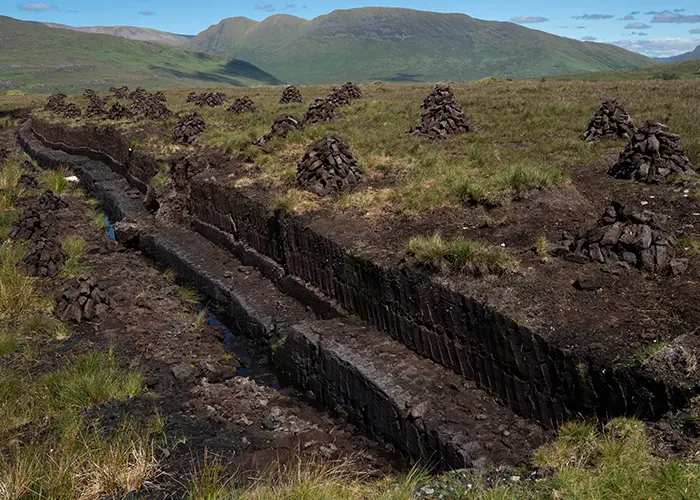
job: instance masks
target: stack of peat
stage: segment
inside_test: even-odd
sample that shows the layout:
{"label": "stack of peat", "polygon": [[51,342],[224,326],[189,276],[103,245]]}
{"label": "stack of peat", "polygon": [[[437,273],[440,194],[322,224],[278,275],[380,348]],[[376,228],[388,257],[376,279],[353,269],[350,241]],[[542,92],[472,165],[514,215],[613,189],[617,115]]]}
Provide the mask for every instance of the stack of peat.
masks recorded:
{"label": "stack of peat", "polygon": [[28,189],[39,189],[39,184],[37,180],[33,175],[29,174],[21,174],[20,179],[20,183],[23,188]]}
{"label": "stack of peat", "polygon": [[90,89],[85,89],[83,93],[83,97],[88,100],[89,100],[93,99],[97,97],[97,93],[94,90]]}
{"label": "stack of peat", "polygon": [[598,221],[580,230],[574,239],[568,238],[562,243],[571,253],[566,256],[567,260],[583,263],[589,261],[598,262],[609,267],[640,268],[648,272],[678,274],[682,273],[687,267],[687,259],[674,258],[675,239],[666,227],[667,218],[649,211],[636,212],[632,207],[626,207],[614,201],[606,210]]}
{"label": "stack of peat", "polygon": [[362,172],[357,166],[357,159],[350,149],[347,143],[337,136],[323,138],[311,144],[307,149],[304,155],[297,165],[297,184],[321,196],[339,192],[345,190],[361,181],[363,176]]}
{"label": "stack of peat", "polygon": [[66,118],[76,118],[81,116],[81,111],[75,104],[71,103],[69,103],[64,107],[62,115]]}
{"label": "stack of peat", "polygon": [[56,292],[55,296],[56,304],[54,312],[62,321],[69,321],[80,322],[83,320],[104,319],[108,312],[111,302],[107,292],[103,285],[99,283],[93,278],[78,278],[70,281],[63,288]]}
{"label": "stack of peat", "polygon": [[16,239],[31,240],[39,237],[52,238],[56,237],[55,222],[55,218],[52,214],[40,212],[36,210],[30,210],[18,221],[13,225],[13,229],[9,234],[10,239]]}
{"label": "stack of peat", "polygon": [[604,101],[597,112],[589,123],[583,135],[583,139],[592,143],[605,139],[611,139],[620,138],[629,140],[635,134],[636,130],[633,121],[625,110],[615,99]]}
{"label": "stack of peat", "polygon": [[101,99],[94,93],[88,98],[88,104],[86,110],[85,115],[87,118],[104,117],[107,113],[104,105],[104,101]]}
{"label": "stack of peat", "polygon": [[694,175],[695,173],[689,159],[685,156],[685,152],[679,135],[668,132],[668,127],[659,123],[652,123],[648,122],[632,136],[624,151],[620,153],[618,161],[611,167],[608,173],[612,176],[619,179],[631,179],[648,183],[663,183],[669,175],[674,174],[682,176]]}
{"label": "stack of peat", "polygon": [[167,101],[166,97],[162,91],[156,91],[153,95],[154,100],[158,101],[159,102],[164,103]]}
{"label": "stack of peat", "polygon": [[170,110],[166,107],[161,97],[156,94],[152,94],[144,90],[139,87],[139,88],[130,95],[130,99],[133,101],[130,109],[134,114],[143,116],[151,120],[159,120],[169,117],[171,114]]}
{"label": "stack of peat", "polygon": [[112,105],[107,111],[107,118],[110,120],[118,120],[125,119],[133,117],[133,112],[128,108],[124,106],[117,102]]}
{"label": "stack of peat", "polygon": [[201,107],[207,106],[211,107],[215,107],[224,105],[227,100],[226,94],[219,92],[204,92],[195,98],[193,102],[196,106]]}
{"label": "stack of peat", "polygon": [[254,101],[247,96],[243,96],[242,98],[237,98],[230,106],[227,111],[231,112],[235,114],[239,114],[247,112],[254,112],[258,109]]}
{"label": "stack of peat", "polygon": [[37,234],[34,238],[30,239],[28,250],[20,264],[26,273],[31,276],[46,277],[52,278],[57,275],[67,258],[67,254],[62,248],[60,242],[54,238],[50,238]]}
{"label": "stack of peat", "polygon": [[110,87],[109,91],[118,99],[127,99],[129,96],[129,91],[128,87],[124,86],[120,87],[121,88]]}
{"label": "stack of peat", "polygon": [[342,86],[341,89],[351,100],[362,99],[363,95],[362,91],[359,86],[352,83],[352,82],[348,82]]}
{"label": "stack of peat", "polygon": [[284,139],[290,131],[298,130],[304,127],[301,121],[292,115],[278,115],[274,121],[269,132],[262,137],[253,141],[253,145],[262,146],[272,139],[275,138],[280,138]]}
{"label": "stack of peat", "polygon": [[185,103],[189,103],[194,102],[197,98],[197,93],[193,91],[188,94],[185,99]]}
{"label": "stack of peat", "polygon": [[340,117],[336,110],[336,105],[325,99],[315,99],[310,105],[304,116],[303,121],[304,124],[309,124],[332,121]]}
{"label": "stack of peat", "polygon": [[351,97],[346,93],[344,89],[340,88],[334,88],[329,94],[326,99],[329,102],[336,107],[340,107],[347,106],[351,104]]}
{"label": "stack of peat", "polygon": [[471,126],[465,117],[459,104],[454,99],[454,95],[452,91],[448,86],[436,85],[433,91],[426,98],[421,106],[423,110],[421,113],[421,124],[411,129],[408,134],[426,136],[432,138],[445,138],[457,134],[468,132],[471,128]]}
{"label": "stack of peat", "polygon": [[189,145],[193,143],[198,135],[206,130],[206,125],[204,119],[196,112],[183,116],[173,130],[174,141],[177,143]]}
{"label": "stack of peat", "polygon": [[72,103],[66,103],[65,100],[68,96],[59,93],[50,96],[45,106],[45,109],[55,114],[60,114],[67,118],[72,118],[79,117],[81,113],[80,109]]}
{"label": "stack of peat", "polygon": [[301,94],[299,90],[294,86],[289,86],[284,89],[280,100],[280,104],[293,103],[302,103],[304,102]]}

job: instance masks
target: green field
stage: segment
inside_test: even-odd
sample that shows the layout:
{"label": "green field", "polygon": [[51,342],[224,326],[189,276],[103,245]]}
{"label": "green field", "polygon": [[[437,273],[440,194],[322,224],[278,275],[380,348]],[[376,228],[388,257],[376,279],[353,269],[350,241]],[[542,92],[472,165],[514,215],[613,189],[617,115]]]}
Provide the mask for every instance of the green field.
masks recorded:
{"label": "green field", "polygon": [[86,86],[100,91],[112,86],[126,85],[130,87],[142,86],[150,88],[248,86],[280,83],[275,77],[244,61],[207,54],[187,51],[181,49],[105,35],[91,34],[47,27],[37,23],[28,23],[0,16],[0,91],[14,89],[35,93],[50,93],[59,91],[70,93],[81,92]]}
{"label": "green field", "polygon": [[559,81],[586,81],[595,82],[616,81],[620,82],[627,81],[652,80],[679,80],[700,79],[700,60],[695,59],[691,60],[658,65],[642,68],[569,75],[556,76],[547,79]]}

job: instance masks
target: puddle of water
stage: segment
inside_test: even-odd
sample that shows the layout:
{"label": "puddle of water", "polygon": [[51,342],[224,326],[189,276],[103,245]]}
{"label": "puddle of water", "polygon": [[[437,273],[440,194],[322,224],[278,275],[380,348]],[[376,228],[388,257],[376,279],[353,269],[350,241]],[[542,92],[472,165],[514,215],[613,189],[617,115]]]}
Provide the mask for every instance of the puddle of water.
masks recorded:
{"label": "puddle of water", "polygon": [[116,237],[114,229],[114,223],[110,221],[110,220],[106,215],[105,217],[105,221],[104,221],[106,228],[107,228],[110,239],[115,240],[116,240]]}
{"label": "puddle of water", "polygon": [[276,390],[280,390],[280,384],[277,378],[274,374],[268,360],[267,356],[257,354],[251,345],[249,340],[241,335],[236,335],[224,324],[219,319],[211,310],[201,305],[198,309],[204,312],[208,319],[208,324],[221,333],[224,339],[224,344],[227,350],[236,354],[239,360],[241,365],[236,372],[236,376],[250,378],[261,384],[272,388]]}

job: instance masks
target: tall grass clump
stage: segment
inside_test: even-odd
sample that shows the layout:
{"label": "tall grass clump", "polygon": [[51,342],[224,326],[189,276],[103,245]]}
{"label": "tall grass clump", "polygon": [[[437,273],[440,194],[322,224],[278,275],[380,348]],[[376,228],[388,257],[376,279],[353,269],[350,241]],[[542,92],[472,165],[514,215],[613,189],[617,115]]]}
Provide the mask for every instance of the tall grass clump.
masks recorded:
{"label": "tall grass clump", "polygon": [[416,258],[419,262],[444,272],[470,273],[478,276],[485,274],[501,274],[515,268],[518,263],[517,259],[506,250],[500,247],[494,246],[478,241],[461,238],[450,240],[445,239],[437,233],[431,236],[412,237],[407,244],[407,253]]}

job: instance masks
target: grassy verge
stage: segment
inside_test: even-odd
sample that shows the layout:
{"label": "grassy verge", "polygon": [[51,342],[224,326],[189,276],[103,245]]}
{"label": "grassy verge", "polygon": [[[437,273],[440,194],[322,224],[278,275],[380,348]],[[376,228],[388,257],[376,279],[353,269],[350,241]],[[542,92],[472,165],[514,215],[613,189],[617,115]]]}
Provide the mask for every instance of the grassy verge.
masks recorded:
{"label": "grassy verge", "polygon": [[73,235],[62,237],[61,245],[68,255],[68,256],[61,269],[61,275],[65,277],[77,277],[86,276],[89,272],[89,268],[84,262],[84,257],[86,244],[85,240],[81,237]]}

